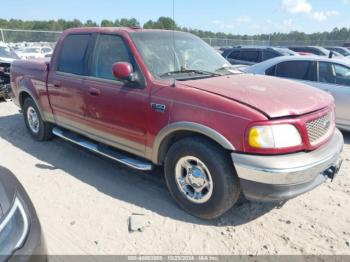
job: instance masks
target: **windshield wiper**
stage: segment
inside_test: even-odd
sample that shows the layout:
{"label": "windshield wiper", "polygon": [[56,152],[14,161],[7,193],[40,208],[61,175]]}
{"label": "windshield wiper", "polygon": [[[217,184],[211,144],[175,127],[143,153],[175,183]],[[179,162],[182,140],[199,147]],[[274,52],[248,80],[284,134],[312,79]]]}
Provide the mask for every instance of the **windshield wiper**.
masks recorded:
{"label": "windshield wiper", "polygon": [[195,74],[211,76],[222,76],[222,74],[218,73],[211,72],[203,70],[187,69],[186,70],[176,71],[167,72],[167,73],[161,75],[160,77],[170,76],[180,74]]}
{"label": "windshield wiper", "polygon": [[232,66],[225,66],[221,67],[215,70],[215,72],[219,72],[225,70],[230,73],[233,74],[232,70],[233,71],[241,72],[245,72],[244,71],[238,68],[236,68]]}

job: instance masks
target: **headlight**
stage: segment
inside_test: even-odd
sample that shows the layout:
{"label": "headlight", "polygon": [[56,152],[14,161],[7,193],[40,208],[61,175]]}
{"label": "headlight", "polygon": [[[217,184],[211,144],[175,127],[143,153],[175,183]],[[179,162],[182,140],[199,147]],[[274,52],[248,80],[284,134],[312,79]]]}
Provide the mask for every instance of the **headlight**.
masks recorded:
{"label": "headlight", "polygon": [[277,125],[261,126],[252,127],[249,132],[249,145],[252,147],[262,149],[266,149],[285,148],[298,146],[302,144],[302,140],[300,135],[298,131],[294,125],[286,124]]}
{"label": "headlight", "polygon": [[1,219],[0,224],[0,255],[11,255],[15,251],[20,248],[21,248],[28,234],[29,228],[29,220],[25,210],[20,200],[16,197],[13,205],[10,211]]}

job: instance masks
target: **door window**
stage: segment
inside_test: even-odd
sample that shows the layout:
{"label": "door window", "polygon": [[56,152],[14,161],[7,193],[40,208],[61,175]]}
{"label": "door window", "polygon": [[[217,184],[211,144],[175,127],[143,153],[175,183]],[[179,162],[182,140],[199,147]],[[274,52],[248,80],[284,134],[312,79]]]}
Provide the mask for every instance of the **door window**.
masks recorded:
{"label": "door window", "polygon": [[319,65],[319,81],[325,83],[336,84],[341,85],[350,86],[350,68],[342,65],[325,62],[320,62]]}
{"label": "door window", "polygon": [[128,49],[126,45],[121,37],[116,35],[100,35],[97,40],[96,45],[94,52],[91,70],[90,75],[94,77],[112,80],[115,80],[115,77],[113,76],[112,69],[113,64],[120,62],[126,62],[131,63],[131,60]]}
{"label": "door window", "polygon": [[283,62],[279,64],[276,66],[275,75],[279,77],[280,77],[303,80],[311,81],[315,81],[315,76],[316,76],[313,64],[312,62],[304,61],[289,61],[287,62]]}
{"label": "door window", "polygon": [[240,51],[235,51],[231,52],[231,53],[228,57],[228,58],[238,60],[236,59],[240,59],[239,58]]}
{"label": "door window", "polygon": [[85,68],[87,56],[87,52],[90,38],[90,34],[75,34],[73,35],[68,35],[64,40],[59,57],[57,71],[74,74],[79,75],[84,75]]}
{"label": "door window", "polygon": [[263,51],[263,61],[269,60],[270,59],[275,58],[280,56],[278,53],[270,51]]}
{"label": "door window", "polygon": [[242,50],[240,53],[239,60],[247,61],[252,62],[259,62],[260,60],[260,52],[257,50]]}

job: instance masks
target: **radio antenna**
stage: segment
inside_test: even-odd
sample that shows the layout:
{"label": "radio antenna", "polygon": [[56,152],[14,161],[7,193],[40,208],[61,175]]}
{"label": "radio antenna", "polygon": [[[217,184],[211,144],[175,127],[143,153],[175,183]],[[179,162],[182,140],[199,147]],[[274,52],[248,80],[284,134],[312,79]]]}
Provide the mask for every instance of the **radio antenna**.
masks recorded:
{"label": "radio antenna", "polygon": [[[173,4],[173,25],[172,36],[173,48],[174,58],[173,56],[174,62],[173,60],[174,64],[174,71],[176,71],[176,50],[175,33],[175,28],[176,30],[175,25],[176,25],[175,20],[175,0],[172,0]],[[172,86],[175,87],[176,87],[176,78],[174,73],[173,83]]]}

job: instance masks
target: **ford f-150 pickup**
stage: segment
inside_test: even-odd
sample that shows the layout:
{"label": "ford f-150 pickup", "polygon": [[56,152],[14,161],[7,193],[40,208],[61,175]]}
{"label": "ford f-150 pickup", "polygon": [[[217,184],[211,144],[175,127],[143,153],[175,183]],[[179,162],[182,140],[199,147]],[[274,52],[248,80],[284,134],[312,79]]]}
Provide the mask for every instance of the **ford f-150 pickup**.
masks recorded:
{"label": "ford f-150 pickup", "polygon": [[15,61],[11,69],[11,82],[16,104],[22,109],[26,126],[34,139],[41,141],[57,136],[138,170],[151,170],[153,166],[163,166],[166,183],[171,194],[180,206],[191,214],[204,219],[211,219],[221,216],[236,203],[241,193],[248,199],[258,201],[284,201],[310,191],[338,173],[341,163],[340,153],[343,147],[343,137],[335,126],[335,107],[333,98],[324,92],[302,84],[270,77],[245,74],[236,71],[229,66],[228,62],[203,41],[189,33],[125,28],[81,28],[66,30],[60,38],[50,61]]}

